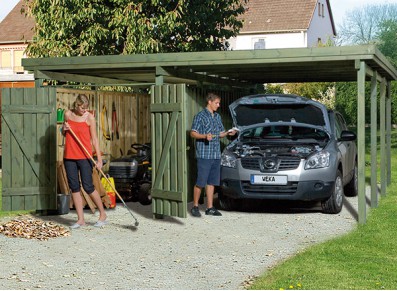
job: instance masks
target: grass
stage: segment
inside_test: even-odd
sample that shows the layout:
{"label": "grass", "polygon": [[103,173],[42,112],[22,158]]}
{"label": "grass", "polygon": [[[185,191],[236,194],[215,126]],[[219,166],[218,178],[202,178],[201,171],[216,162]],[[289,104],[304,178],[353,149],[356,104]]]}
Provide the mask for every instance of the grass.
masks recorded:
{"label": "grass", "polygon": [[[374,289],[396,289],[397,283],[397,252],[394,252],[397,248],[397,231],[395,215],[397,211],[397,199],[396,190],[382,198],[378,208],[371,210],[366,224],[358,226],[356,230],[344,236],[309,248],[277,266],[256,280],[250,289],[311,289],[336,289],[340,290],[353,289],[367,290]],[[392,190],[397,185],[391,185]]]}
{"label": "grass", "polygon": [[1,192],[2,188],[2,179],[0,176],[0,219],[1,217],[12,216],[22,214],[31,213],[31,211],[2,211],[2,196]]}
{"label": "grass", "polygon": [[[391,184],[387,189],[387,195],[380,198],[379,206],[373,209],[367,208],[367,222],[362,225],[357,225],[356,229],[350,233],[343,236],[318,245],[313,246],[282,262],[255,280],[249,289],[286,290],[300,289],[310,290],[339,289],[337,290],[358,289],[362,290],[397,289],[397,227],[396,223],[397,207],[397,187],[396,183],[397,173],[397,161],[395,157],[392,161],[392,173]],[[397,132],[393,129],[392,136],[392,157],[397,156]],[[368,166],[371,159],[368,153],[366,159]],[[370,175],[369,165],[366,169],[366,176]]]}

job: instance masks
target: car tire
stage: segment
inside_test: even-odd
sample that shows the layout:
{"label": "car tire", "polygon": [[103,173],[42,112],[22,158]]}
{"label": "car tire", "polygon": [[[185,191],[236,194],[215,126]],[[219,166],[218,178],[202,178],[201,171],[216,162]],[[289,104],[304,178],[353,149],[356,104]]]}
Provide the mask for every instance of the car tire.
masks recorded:
{"label": "car tire", "polygon": [[354,197],[358,195],[358,174],[357,159],[355,162],[354,169],[354,173],[352,178],[349,183],[345,186],[344,191],[345,196],[350,197]]}
{"label": "car tire", "polygon": [[221,209],[227,211],[231,211],[236,210],[237,206],[237,202],[236,200],[222,194],[223,193],[218,193],[218,199],[219,205]]}
{"label": "car tire", "polygon": [[144,183],[140,185],[138,193],[139,201],[142,205],[149,205],[152,203],[151,192],[151,184],[149,183]]}
{"label": "car tire", "polygon": [[324,213],[331,214],[335,214],[339,213],[342,209],[344,200],[344,192],[341,172],[338,170],[336,174],[335,182],[334,184],[334,188],[332,192],[332,194],[328,199],[321,202],[322,209]]}

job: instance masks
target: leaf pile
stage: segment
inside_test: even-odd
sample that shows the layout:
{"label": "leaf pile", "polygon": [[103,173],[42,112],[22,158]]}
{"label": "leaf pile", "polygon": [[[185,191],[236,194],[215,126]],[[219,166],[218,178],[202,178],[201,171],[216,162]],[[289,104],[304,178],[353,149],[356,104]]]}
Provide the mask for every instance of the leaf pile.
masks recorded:
{"label": "leaf pile", "polygon": [[70,231],[64,227],[56,224],[52,222],[43,221],[29,216],[23,216],[14,219],[4,224],[0,225],[0,233],[1,233],[8,237],[18,237],[30,239],[44,240],[48,240],[49,238],[64,237],[70,235]]}

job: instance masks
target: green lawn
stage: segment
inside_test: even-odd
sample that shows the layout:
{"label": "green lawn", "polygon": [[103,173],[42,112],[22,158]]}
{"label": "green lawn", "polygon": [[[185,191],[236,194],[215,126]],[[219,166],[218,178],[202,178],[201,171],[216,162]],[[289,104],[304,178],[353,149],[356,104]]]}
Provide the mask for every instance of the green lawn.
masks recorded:
{"label": "green lawn", "polygon": [[[312,247],[281,263],[255,280],[249,289],[266,289],[270,290],[281,289],[304,289],[308,290],[339,289],[397,289],[397,187],[396,183],[397,173],[397,158],[392,158],[392,184],[387,188],[387,196],[381,197],[377,208],[372,209],[367,206],[367,223],[358,226],[354,231],[346,235]],[[392,157],[397,157],[397,130],[392,131]],[[370,175],[369,165],[366,169],[366,177]],[[368,153],[366,159],[368,166],[371,159]]]}
{"label": "green lawn", "polygon": [[28,211],[11,211],[13,212],[7,211],[2,211],[2,197],[1,193],[2,187],[2,179],[0,176],[0,217],[8,216],[12,215],[25,214],[30,212]]}

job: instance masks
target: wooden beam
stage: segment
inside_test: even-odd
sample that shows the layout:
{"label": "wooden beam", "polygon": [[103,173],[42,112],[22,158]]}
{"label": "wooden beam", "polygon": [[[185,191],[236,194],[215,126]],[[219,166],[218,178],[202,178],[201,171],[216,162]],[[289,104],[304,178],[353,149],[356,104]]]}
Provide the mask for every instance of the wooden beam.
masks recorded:
{"label": "wooden beam", "polygon": [[89,75],[75,74],[65,73],[61,73],[49,71],[35,71],[35,78],[51,80],[65,81],[83,83],[90,83],[106,85],[107,84],[129,84],[129,83],[133,84],[133,82],[126,80],[115,79],[109,78],[97,77]]}
{"label": "wooden beam", "polygon": [[386,107],[386,152],[387,172],[387,185],[389,186],[391,183],[391,82],[387,80],[387,86]]}
{"label": "wooden beam", "polygon": [[377,174],[377,76],[378,78],[377,72],[367,68],[367,74],[370,70],[372,76],[371,85],[371,96],[370,94],[371,101],[371,105],[370,109],[371,115],[371,123],[370,127],[371,133],[370,137],[371,139],[371,175],[370,180],[371,178],[371,207],[378,207],[378,197]]}
{"label": "wooden beam", "polygon": [[366,65],[364,61],[361,61],[359,65],[359,69],[357,73],[357,100],[358,104],[357,109],[357,120],[358,160],[358,222],[363,225],[366,221],[366,200],[365,177],[365,87],[366,69]]}
{"label": "wooden beam", "polygon": [[380,168],[381,190],[380,192],[382,196],[387,194],[386,193],[386,148],[385,138],[386,132],[385,127],[386,129],[386,81],[385,79],[381,82],[380,87],[380,141],[380,153],[381,159]]}
{"label": "wooden beam", "polygon": [[61,69],[72,66],[75,69],[106,67],[110,69],[117,67],[139,67],[143,68],[147,67],[166,66],[209,65],[229,64],[264,63],[276,63],[300,61],[329,60],[352,60],[359,59],[366,60],[373,59],[373,55],[377,52],[374,45],[364,45],[362,46],[348,46],[319,48],[315,47],[311,48],[295,48],[255,50],[217,51],[172,53],[150,54],[119,55],[62,57],[60,58],[34,58],[22,59],[22,63],[25,69],[29,70],[33,67],[40,66],[45,70],[57,67]]}
{"label": "wooden beam", "polygon": [[[169,67],[165,67],[164,70],[166,70],[168,74],[180,78],[194,80],[203,84],[217,84],[243,88],[252,86],[256,83],[252,82],[242,82],[238,76],[232,77],[228,77],[228,75],[220,73],[220,76],[209,75],[209,72],[195,72],[195,68],[183,67],[175,67],[171,68]],[[230,69],[227,74],[229,74],[234,69]]]}

